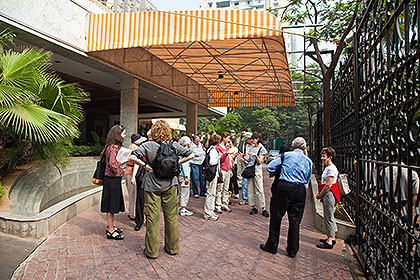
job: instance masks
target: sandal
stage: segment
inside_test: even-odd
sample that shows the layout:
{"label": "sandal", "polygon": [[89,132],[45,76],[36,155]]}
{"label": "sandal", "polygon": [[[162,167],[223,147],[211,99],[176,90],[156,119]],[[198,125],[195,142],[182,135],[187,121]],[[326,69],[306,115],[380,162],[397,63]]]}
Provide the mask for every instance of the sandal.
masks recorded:
{"label": "sandal", "polygon": [[[322,243],[324,243],[328,240],[326,239],[320,239],[318,240]],[[336,244],[336,240],[332,240],[332,245],[335,245]]]}
{"label": "sandal", "polygon": [[115,230],[111,233],[110,231],[106,230],[106,235],[108,239],[123,240],[124,238],[124,236],[119,233]]}
{"label": "sandal", "polygon": [[114,231],[115,231],[120,234],[123,233],[123,230],[117,227],[114,227]]}

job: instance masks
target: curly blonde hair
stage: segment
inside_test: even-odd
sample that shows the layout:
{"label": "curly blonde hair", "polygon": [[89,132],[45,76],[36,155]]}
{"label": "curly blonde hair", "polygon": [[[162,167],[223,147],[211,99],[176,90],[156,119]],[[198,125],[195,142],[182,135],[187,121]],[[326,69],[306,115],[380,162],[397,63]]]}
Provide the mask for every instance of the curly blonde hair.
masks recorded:
{"label": "curly blonde hair", "polygon": [[159,120],[153,124],[151,128],[151,135],[152,139],[160,142],[164,142],[168,140],[172,139],[171,129],[169,125],[166,121],[162,120]]}

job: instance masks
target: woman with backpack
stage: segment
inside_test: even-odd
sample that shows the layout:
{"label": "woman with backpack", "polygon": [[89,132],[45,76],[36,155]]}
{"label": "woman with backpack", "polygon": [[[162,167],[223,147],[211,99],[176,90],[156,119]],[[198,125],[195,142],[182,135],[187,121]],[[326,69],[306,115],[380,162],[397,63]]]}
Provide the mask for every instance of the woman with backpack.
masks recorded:
{"label": "woman with backpack", "polygon": [[[139,148],[135,150],[129,158],[130,161],[144,167],[146,171],[143,178],[143,182],[145,201],[144,213],[146,217],[147,229],[146,227],[144,255],[148,258],[155,259],[158,255],[160,242],[159,237],[159,226],[160,210],[162,206],[165,222],[165,242],[164,249],[168,254],[173,255],[177,254],[179,250],[179,238],[177,216],[177,190],[179,170],[179,165],[195,157],[191,150],[185,148],[176,142],[172,141],[171,129],[166,121],[159,120],[151,126],[151,135],[152,141],[145,142]],[[182,160],[177,158],[182,156]],[[145,161],[140,160],[144,157]]]}
{"label": "woman with backpack", "polygon": [[221,155],[217,150],[217,148],[221,140],[221,136],[215,133],[210,137],[208,142],[209,146],[206,152],[206,157],[203,163],[203,172],[206,179],[206,186],[207,188],[206,193],[206,197],[204,207],[204,219],[212,221],[218,221],[219,216],[214,213],[215,207],[215,202],[217,181],[220,170],[219,162]]}
{"label": "woman with backpack", "polygon": [[121,234],[122,230],[114,226],[114,214],[125,211],[124,202],[122,192],[121,181],[124,174],[124,169],[120,167],[123,162],[119,162],[116,158],[119,151],[126,136],[126,130],[124,126],[120,125],[114,125],[110,130],[107,135],[106,143],[105,147],[101,153],[100,157],[106,163],[101,204],[100,212],[106,213],[107,223],[106,235],[108,239],[122,240],[125,237]]}

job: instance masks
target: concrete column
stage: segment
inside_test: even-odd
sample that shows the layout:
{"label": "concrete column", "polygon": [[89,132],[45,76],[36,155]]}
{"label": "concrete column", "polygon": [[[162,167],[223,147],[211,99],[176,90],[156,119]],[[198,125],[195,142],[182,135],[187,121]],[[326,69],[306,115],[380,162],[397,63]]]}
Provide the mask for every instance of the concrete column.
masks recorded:
{"label": "concrete column", "polygon": [[198,109],[197,104],[193,103],[187,103],[186,110],[186,129],[187,135],[191,136],[193,134],[197,134],[197,111]]}
{"label": "concrete column", "polygon": [[126,137],[124,141],[123,146],[128,147],[130,143],[130,138],[132,133],[137,133],[138,129],[138,100],[139,82],[137,78],[132,77],[122,78],[121,84],[120,101],[120,123],[126,127]]}

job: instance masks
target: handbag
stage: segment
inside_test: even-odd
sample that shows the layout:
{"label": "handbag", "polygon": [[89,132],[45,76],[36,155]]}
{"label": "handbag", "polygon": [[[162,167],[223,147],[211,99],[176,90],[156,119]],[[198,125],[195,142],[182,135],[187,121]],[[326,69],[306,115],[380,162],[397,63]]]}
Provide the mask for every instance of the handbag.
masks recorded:
{"label": "handbag", "polygon": [[223,176],[222,172],[221,171],[220,169],[219,174],[217,179],[217,183],[224,183]]}
{"label": "handbag", "polygon": [[348,181],[347,174],[339,174],[337,178],[337,182],[340,195],[346,195],[351,192],[351,190],[349,186]]}
{"label": "handbag", "polygon": [[[91,180],[93,184],[101,186],[103,185],[103,182],[105,175],[106,164],[104,160],[102,155],[100,158],[101,159],[97,161],[97,166],[95,172],[94,172],[92,180]],[[103,155],[105,153],[104,151]]]}
{"label": "handbag", "polygon": [[[246,179],[249,179],[255,177],[255,170],[256,164],[257,162],[255,158],[255,161],[253,165],[250,165],[245,168],[242,172],[242,177]],[[261,149],[261,147],[260,147],[257,153],[257,157],[258,156]]]}

